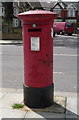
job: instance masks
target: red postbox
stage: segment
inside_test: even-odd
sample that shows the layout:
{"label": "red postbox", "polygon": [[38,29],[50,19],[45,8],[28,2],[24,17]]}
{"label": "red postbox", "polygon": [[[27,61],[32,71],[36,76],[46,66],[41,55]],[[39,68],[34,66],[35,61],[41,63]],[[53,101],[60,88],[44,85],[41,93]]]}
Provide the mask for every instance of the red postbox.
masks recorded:
{"label": "red postbox", "polygon": [[24,54],[24,101],[25,105],[26,105],[32,108],[42,108],[50,106],[53,102],[54,85],[53,80],[53,28],[52,30],[54,19],[55,19],[57,15],[56,14],[49,11],[37,10],[33,11],[30,11],[22,13],[21,13],[17,16],[21,19],[22,23],[22,34],[23,38]]}

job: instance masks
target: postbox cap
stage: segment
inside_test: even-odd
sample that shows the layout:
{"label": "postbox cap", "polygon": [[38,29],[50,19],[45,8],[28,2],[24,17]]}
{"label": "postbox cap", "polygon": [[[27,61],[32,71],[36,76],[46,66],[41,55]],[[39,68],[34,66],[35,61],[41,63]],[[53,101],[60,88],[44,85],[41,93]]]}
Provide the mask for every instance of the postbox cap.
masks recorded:
{"label": "postbox cap", "polygon": [[42,20],[49,19],[50,20],[51,19],[55,19],[57,16],[57,14],[49,11],[41,10],[31,10],[33,11],[28,11],[18,14],[18,16],[22,21],[29,20]]}
{"label": "postbox cap", "polygon": [[49,11],[41,10],[31,10],[33,11],[28,11],[18,14],[19,15],[31,15],[40,14],[44,14],[42,15],[47,14],[56,14],[54,13]]}

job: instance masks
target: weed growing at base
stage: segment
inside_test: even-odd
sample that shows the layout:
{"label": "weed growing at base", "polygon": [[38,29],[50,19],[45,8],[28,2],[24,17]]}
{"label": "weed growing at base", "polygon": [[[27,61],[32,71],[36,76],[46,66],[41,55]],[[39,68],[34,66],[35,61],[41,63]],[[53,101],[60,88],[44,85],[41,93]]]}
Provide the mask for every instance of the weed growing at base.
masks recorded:
{"label": "weed growing at base", "polygon": [[24,107],[24,105],[22,104],[15,104],[11,107],[14,109],[19,109]]}

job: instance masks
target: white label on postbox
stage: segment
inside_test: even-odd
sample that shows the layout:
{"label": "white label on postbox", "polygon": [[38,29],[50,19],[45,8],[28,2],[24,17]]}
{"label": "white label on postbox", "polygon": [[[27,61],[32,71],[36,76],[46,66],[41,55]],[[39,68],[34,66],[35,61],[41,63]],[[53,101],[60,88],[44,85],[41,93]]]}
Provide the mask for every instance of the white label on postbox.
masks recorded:
{"label": "white label on postbox", "polygon": [[40,51],[40,38],[38,37],[31,37],[31,51]]}

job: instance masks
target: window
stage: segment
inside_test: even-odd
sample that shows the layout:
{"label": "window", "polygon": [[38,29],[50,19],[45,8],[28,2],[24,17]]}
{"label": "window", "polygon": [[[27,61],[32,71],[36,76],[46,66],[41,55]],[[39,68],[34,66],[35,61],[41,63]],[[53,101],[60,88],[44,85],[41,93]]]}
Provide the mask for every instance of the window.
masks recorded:
{"label": "window", "polygon": [[16,16],[19,12],[20,11],[16,8],[14,8],[14,15]]}
{"label": "window", "polygon": [[66,23],[66,27],[73,27],[73,24],[71,23]]}
{"label": "window", "polygon": [[61,9],[55,9],[52,11],[58,14],[58,17],[61,17]]}
{"label": "window", "polygon": [[73,9],[69,9],[68,12],[68,17],[75,17],[75,15],[76,11]]}
{"label": "window", "polygon": [[13,27],[18,27],[19,23],[18,19],[13,19]]}
{"label": "window", "polygon": [[68,17],[75,17],[76,11],[76,7],[72,4],[71,3],[68,7]]}
{"label": "window", "polygon": [[4,7],[2,7],[2,16],[4,16]]}

